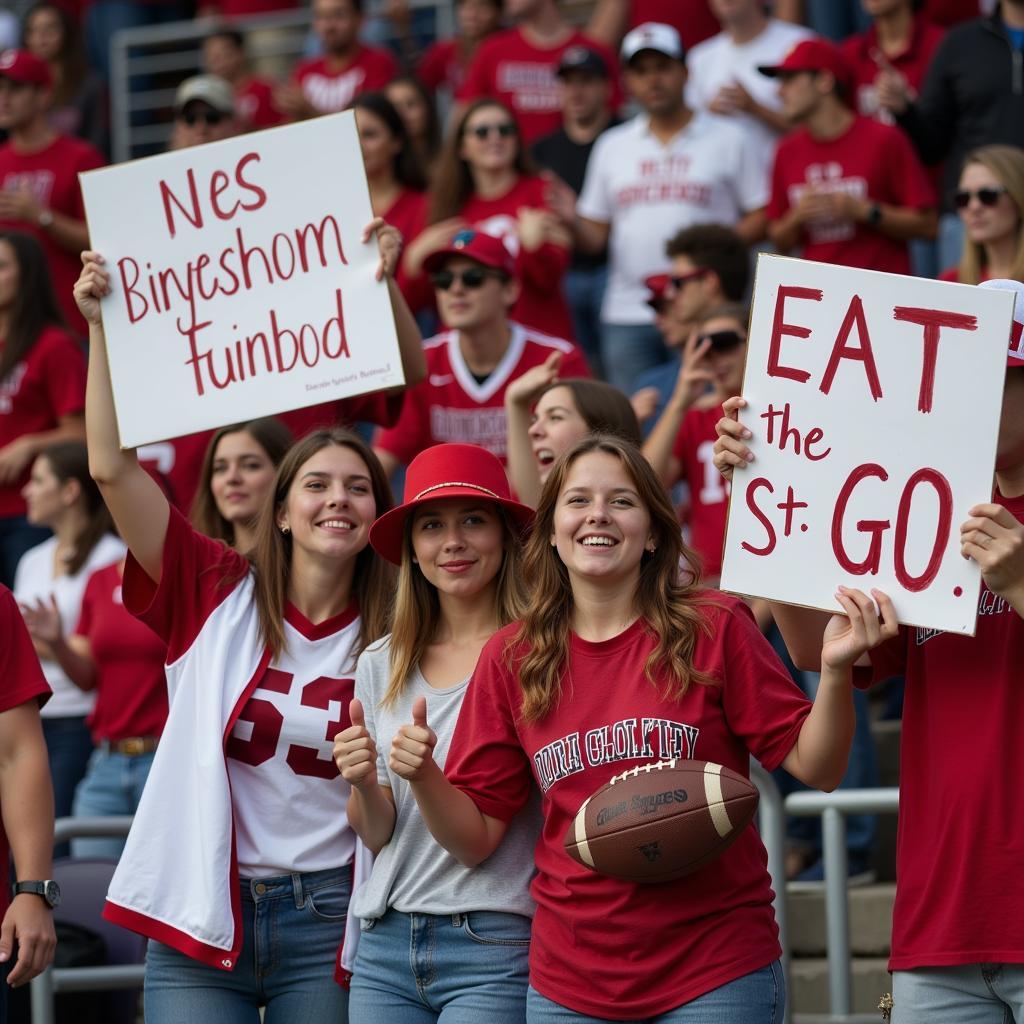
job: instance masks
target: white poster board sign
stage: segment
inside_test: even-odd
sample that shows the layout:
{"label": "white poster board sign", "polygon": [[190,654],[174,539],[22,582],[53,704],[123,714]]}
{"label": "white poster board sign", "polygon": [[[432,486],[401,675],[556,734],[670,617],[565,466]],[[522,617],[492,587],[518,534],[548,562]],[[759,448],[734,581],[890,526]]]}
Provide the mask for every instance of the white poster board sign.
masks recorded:
{"label": "white poster board sign", "polygon": [[113,289],[102,305],[121,444],[127,448],[404,383],[387,284],[374,280],[379,257],[375,238],[363,245],[362,234],[372,215],[353,112],[347,112],[86,173],[80,176],[92,247],[105,257]]}
{"label": "white poster board sign", "polygon": [[990,500],[1013,301],[1011,293],[765,255],[758,261],[743,388],[742,422],[752,431],[753,462],[733,475],[721,587],[726,590],[831,611],[841,610],[834,596],[838,585],[888,592],[903,623],[973,635],[980,588],[980,568],[960,555],[959,528],[972,505]]}

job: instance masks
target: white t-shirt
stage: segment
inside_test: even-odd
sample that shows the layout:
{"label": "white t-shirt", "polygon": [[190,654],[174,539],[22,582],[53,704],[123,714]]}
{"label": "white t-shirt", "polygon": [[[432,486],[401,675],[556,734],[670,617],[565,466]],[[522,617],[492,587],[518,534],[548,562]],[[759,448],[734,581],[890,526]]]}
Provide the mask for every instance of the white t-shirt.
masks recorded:
{"label": "white t-shirt", "polygon": [[[758,104],[773,110],[782,110],[778,93],[778,80],[763,75],[757,70],[759,65],[778,65],[799,41],[813,36],[811,29],[770,18],[767,26],[756,38],[737,46],[724,31],[694,46],[686,55],[688,77],[685,92],[687,103],[694,110],[705,110],[723,87],[737,83],[743,86]],[[726,117],[747,134],[755,151],[765,163],[766,181],[770,178],[772,160],[779,136],[773,129],[749,113],[742,112]]]}
{"label": "white t-shirt", "polygon": [[697,111],[684,129],[664,145],[650,132],[647,114],[641,115],[600,135],[593,147],[577,209],[581,217],[611,225],[609,248],[609,279],[602,306],[602,321],[612,324],[637,324],[653,322],[653,312],[646,302],[645,276],[666,271],[668,263],[664,244],[680,229],[705,222],[734,226],[744,214],[765,206],[770,191],[762,155],[756,154],[743,131],[725,119]]}
{"label": "white t-shirt", "polygon": [[[120,539],[108,534],[100,539],[79,571],[73,576],[65,574],[54,577],[54,561],[57,539],[52,537],[26,552],[18,562],[13,591],[18,603],[34,605],[40,599],[47,605],[52,594],[60,613],[64,635],[69,636],[78,624],[85,587],[93,572],[120,560],[124,556],[125,546]],[[53,696],[40,712],[43,717],[75,717],[90,715],[95,703],[95,691],[84,692],[75,685],[55,660],[40,659],[44,674],[53,692]]]}

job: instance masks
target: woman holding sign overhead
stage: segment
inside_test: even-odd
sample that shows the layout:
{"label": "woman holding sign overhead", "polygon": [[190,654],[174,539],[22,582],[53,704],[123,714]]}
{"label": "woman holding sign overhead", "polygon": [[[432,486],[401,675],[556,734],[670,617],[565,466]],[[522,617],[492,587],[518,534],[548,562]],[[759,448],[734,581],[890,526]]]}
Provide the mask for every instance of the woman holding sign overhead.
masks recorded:
{"label": "woman holding sign overhead", "polygon": [[526,551],[523,574],[535,585],[523,620],[501,630],[485,646],[466,694],[443,774],[431,755],[436,739],[427,717],[403,727],[392,748],[431,832],[459,861],[471,867],[489,858],[537,784],[543,792],[544,826],[536,849],[528,1024],[578,1021],[655,1019],[666,1024],[715,1019],[775,1024],[783,1018],[785,998],[765,850],[752,827],[712,863],[686,877],[653,885],[622,881],[587,869],[567,855],[564,836],[582,806],[611,776],[661,760],[699,758],[747,776],[752,753],[769,769],[781,764],[810,785],[833,788],[842,776],[853,728],[850,667],[861,653],[896,631],[890,603],[883,596],[881,622],[868,596],[845,588],[837,595],[845,614],[833,616],[822,645],[822,683],[813,707],[783,670],[742,601],[697,587],[695,576],[680,577],[679,566],[692,564],[664,487],[635,446],[606,434],[581,440],[560,459],[545,482]]}
{"label": "woman holding sign overhead", "polygon": [[[355,659],[368,642],[388,632],[392,589],[392,570],[367,547],[370,524],[392,504],[389,488],[377,458],[357,436],[341,429],[317,431],[296,444],[283,459],[258,524],[256,542],[249,559],[195,531],[169,503],[131,451],[120,450],[99,300],[112,288],[101,256],[87,252],[75,296],[90,325],[91,349],[86,411],[91,468],[129,550],[123,585],[123,602],[168,643],[169,717],[134,824],[108,895],[106,918],[149,937],[145,993],[148,1024],[195,1020],[249,1021],[263,1005],[266,1024],[336,1024],[347,1020],[347,994],[335,981],[337,947],[358,934],[345,923],[359,850],[346,816],[349,791],[331,757],[331,740],[347,726]],[[381,256],[378,276],[392,276],[398,253],[397,232],[375,221]],[[399,336],[416,331],[404,306],[397,306]]]}

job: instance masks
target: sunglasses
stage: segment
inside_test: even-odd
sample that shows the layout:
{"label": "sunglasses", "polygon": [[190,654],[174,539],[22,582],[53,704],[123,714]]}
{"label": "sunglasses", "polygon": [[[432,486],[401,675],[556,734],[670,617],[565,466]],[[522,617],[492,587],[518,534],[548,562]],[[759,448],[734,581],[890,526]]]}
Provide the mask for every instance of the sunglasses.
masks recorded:
{"label": "sunglasses", "polygon": [[974,190],[960,189],[955,192],[953,198],[956,209],[966,209],[970,203],[972,197],[977,198],[980,204],[986,207],[994,207],[998,202],[1001,196],[1008,191],[1004,186],[989,186]]}
{"label": "sunglasses", "polygon": [[187,125],[191,127],[201,123],[211,127],[219,126],[225,118],[225,115],[218,111],[212,110],[208,111],[185,111],[179,115],[180,119]]}
{"label": "sunglasses", "polygon": [[479,267],[469,267],[460,271],[446,270],[441,270],[431,274],[430,278],[434,287],[443,291],[448,291],[457,280],[461,283],[465,288],[476,289],[480,288],[488,277],[502,277],[498,272]]}
{"label": "sunglasses", "polygon": [[677,290],[681,289],[686,283],[704,276],[709,272],[707,268],[697,268],[682,274],[669,276],[669,280],[673,288]]}
{"label": "sunglasses", "polygon": [[517,132],[515,124],[508,122],[498,124],[479,125],[466,129],[466,133],[472,135],[480,140],[486,140],[492,133],[496,133],[500,138],[509,138],[515,136]]}
{"label": "sunglasses", "polygon": [[716,351],[728,351],[744,343],[746,338],[738,332],[730,330],[707,333],[699,337],[698,341],[702,343],[706,341],[710,343],[711,348]]}

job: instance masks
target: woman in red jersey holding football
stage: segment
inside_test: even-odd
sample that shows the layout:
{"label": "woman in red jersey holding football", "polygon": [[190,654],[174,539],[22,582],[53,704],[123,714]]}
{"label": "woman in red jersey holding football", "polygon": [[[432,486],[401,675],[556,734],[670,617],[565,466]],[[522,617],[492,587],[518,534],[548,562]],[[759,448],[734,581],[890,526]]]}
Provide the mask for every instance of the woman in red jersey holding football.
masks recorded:
{"label": "woman in red jersey holding football", "polygon": [[537,847],[528,1024],[602,1020],[649,1021],[672,1024],[715,1018],[772,1024],[783,1020],[785,994],[765,850],[755,829],[748,827],[718,859],[681,880],[642,885],[602,876],[568,857],[562,839],[582,804],[615,774],[662,759],[701,759],[748,776],[751,754],[770,770],[780,765],[810,785],[831,790],[843,777],[854,725],[850,668],[861,653],[897,631],[889,598],[877,593],[881,619],[868,595],[841,587],[836,596],[845,614],[833,615],[823,641],[821,686],[813,706],[800,692],[760,634],[747,607],[736,598],[699,589],[695,575],[680,575],[679,565],[689,562],[667,494],[634,445],[600,434],[576,444],[555,466],[544,485],[523,568],[535,591],[525,619],[498,632],[482,653],[453,738],[444,776],[431,758],[433,736],[428,727],[404,727],[401,735],[414,793],[431,832],[464,864],[486,860],[536,784],[543,793],[544,828]]}

